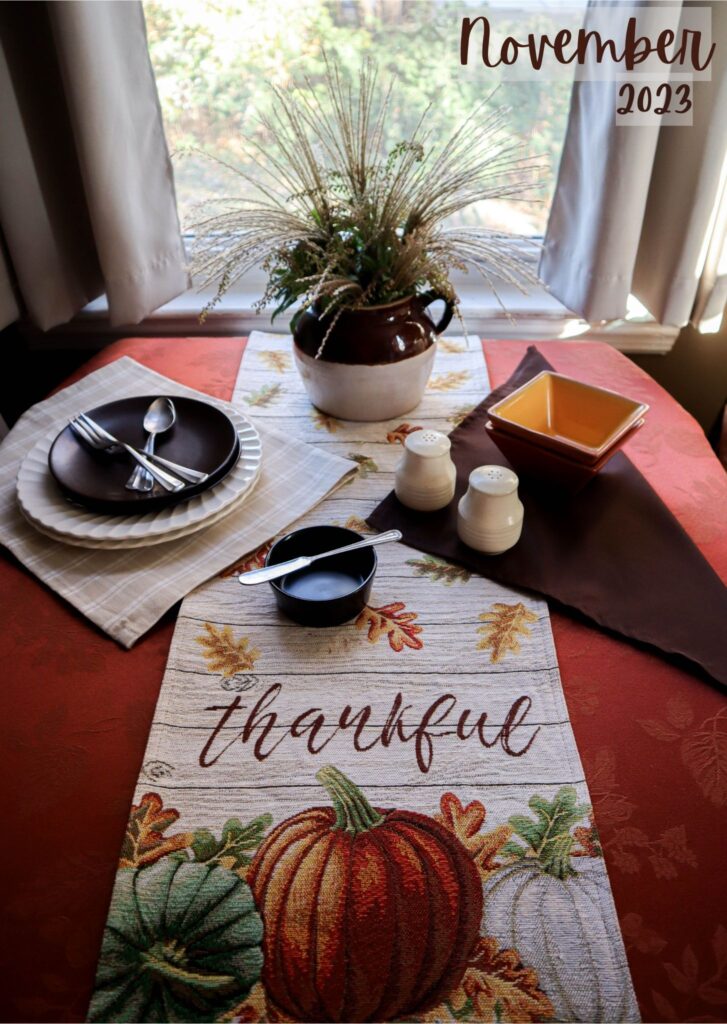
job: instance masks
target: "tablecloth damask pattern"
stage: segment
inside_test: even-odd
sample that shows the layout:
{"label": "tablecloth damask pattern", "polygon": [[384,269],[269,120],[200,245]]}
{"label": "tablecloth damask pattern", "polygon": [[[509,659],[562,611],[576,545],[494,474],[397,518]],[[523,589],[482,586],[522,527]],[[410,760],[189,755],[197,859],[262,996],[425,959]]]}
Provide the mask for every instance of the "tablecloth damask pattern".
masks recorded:
{"label": "tablecloth damask pattern", "polygon": [[[130,652],[121,652],[3,554],[0,579],[3,626],[0,639],[6,701],[14,715],[4,717],[4,760],[14,789],[6,805],[5,828],[19,840],[4,845],[7,884],[2,917],[5,976],[1,1012],[5,1020],[51,1021],[84,1019],[121,842],[171,639],[172,615]],[[727,897],[723,887],[727,753],[723,694],[685,669],[551,609],[551,618],[564,688],[593,801],[643,1019],[721,1021],[727,1009]],[[652,407],[649,420],[627,451],[720,574],[727,580],[727,543],[722,517],[727,499],[727,478],[693,420],[649,378],[608,346],[587,342],[556,342],[541,346],[558,371],[644,395]],[[229,401],[244,344],[242,339],[127,339],[111,346],[81,369],[77,376],[125,354],[188,385]],[[525,353],[527,343],[496,341],[484,344],[493,387],[505,380]],[[686,836],[689,862],[674,859],[667,869],[657,855],[672,827]],[[706,739],[708,756],[690,760],[688,752]],[[668,723],[647,733],[646,723]]]}

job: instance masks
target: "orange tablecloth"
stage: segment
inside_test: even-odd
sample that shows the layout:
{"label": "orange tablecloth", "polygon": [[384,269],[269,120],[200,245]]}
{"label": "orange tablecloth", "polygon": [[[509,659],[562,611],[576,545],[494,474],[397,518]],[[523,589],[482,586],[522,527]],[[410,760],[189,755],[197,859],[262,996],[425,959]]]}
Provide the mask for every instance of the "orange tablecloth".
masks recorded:
{"label": "orange tablecloth", "polygon": [[[3,553],[0,562],[0,649],[5,709],[2,741],[5,765],[2,926],[2,1020],[81,1021],[85,1014],[122,837],[171,638],[173,614],[127,653],[92,627]],[[593,801],[642,1014],[646,1021],[723,1021],[727,1015],[727,888],[724,884],[727,794],[727,703],[722,689],[660,657],[554,610],[553,626],[563,682]],[[652,406],[647,424],[628,446],[627,452],[727,582],[727,478],[696,423],[646,375],[608,346],[585,342],[551,342],[541,347],[557,370],[643,398]],[[115,343],[85,366],[77,376],[126,354],[181,382],[222,398],[230,397],[244,345],[243,339],[134,339]],[[525,351],[526,342],[488,342],[484,346],[493,386],[505,380]]]}

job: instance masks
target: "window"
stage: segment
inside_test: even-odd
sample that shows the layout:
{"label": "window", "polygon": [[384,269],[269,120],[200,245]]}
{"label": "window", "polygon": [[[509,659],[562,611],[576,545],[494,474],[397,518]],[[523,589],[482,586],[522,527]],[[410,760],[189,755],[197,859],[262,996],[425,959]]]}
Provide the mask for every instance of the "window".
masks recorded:
{"label": "window", "polygon": [[[366,56],[373,56],[383,72],[396,74],[399,102],[388,125],[392,144],[405,137],[428,104],[431,127],[450,130],[497,86],[493,106],[509,106],[513,137],[522,139],[527,153],[539,159],[541,188],[538,197],[484,203],[465,212],[470,222],[537,238],[544,233],[556,181],[569,111],[572,64],[558,78],[485,68],[478,57],[481,37],[473,32],[469,65],[459,64],[461,18],[485,15],[492,25],[493,54],[506,35],[526,39],[528,32],[553,34],[556,28],[581,28],[587,0],[233,0],[144,0],[148,39],[170,149],[174,159],[178,201],[183,228],[192,222],[194,204],[212,196],[239,195],[241,178],[192,150],[196,148],[250,172],[249,137],[260,130],[255,120],[271,101],[268,82],[287,88],[303,75],[320,84],[325,49],[354,77]],[[524,296],[509,285],[497,290],[509,313],[474,275],[454,274],[468,330],[491,337],[548,338],[585,336],[607,341],[626,351],[668,351],[675,333],[649,323],[620,322],[596,329],[576,318],[541,287]],[[255,313],[253,306],[265,288],[262,268],[245,275],[216,311],[215,331],[236,334],[255,328],[270,329],[269,314]],[[160,310],[148,330],[155,333],[200,330],[196,316],[214,291],[191,291]],[[103,302],[89,305],[89,313],[100,314]],[[273,329],[287,329],[282,317]]]}
{"label": "window", "polygon": [[[500,87],[492,104],[509,106],[513,137],[522,137],[529,153],[540,158],[542,188],[529,199],[489,201],[465,212],[469,222],[526,235],[542,235],[555,183],[569,107],[570,80],[513,81],[513,71],[487,70],[479,60],[478,43],[474,41],[468,67],[458,62],[461,17],[488,15],[498,36],[547,30],[553,8],[563,22],[562,4],[517,0],[495,0],[489,4],[468,0],[292,0],[196,0],[182,4],[175,0],[150,0],[145,6],[150,51],[159,90],[170,150],[174,153],[178,198],[183,224],[188,221],[194,203],[211,195],[239,194],[240,181],[218,164],[188,151],[193,146],[249,170],[246,140],[257,131],[256,114],[272,101],[266,83],[286,86],[302,75],[320,83],[323,67],[322,50],[334,55],[353,77],[367,55],[373,55],[382,70],[396,74],[399,105],[393,110],[388,132],[392,145],[407,136],[429,103],[431,125],[450,128],[474,109],[496,85]],[[568,18],[579,21],[586,0],[568,4]]]}

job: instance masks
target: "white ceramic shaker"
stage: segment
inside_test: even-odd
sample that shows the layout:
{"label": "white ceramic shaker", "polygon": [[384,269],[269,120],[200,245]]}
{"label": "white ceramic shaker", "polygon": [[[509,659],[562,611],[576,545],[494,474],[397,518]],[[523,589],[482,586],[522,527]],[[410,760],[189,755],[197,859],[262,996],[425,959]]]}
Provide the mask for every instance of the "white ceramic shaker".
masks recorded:
{"label": "white ceramic shaker", "polygon": [[450,455],[451,442],[447,436],[435,430],[424,429],[414,431],[407,436],[404,445],[404,454],[395,472],[395,493],[403,505],[418,511],[433,511],[443,508],[451,502],[455,492],[456,470]]}
{"label": "white ceramic shaker", "polygon": [[518,476],[509,469],[495,465],[485,465],[475,469],[470,473],[468,490],[460,500],[458,507],[458,535],[467,546],[484,553],[494,555],[503,553],[517,543],[521,535],[524,513],[523,506],[518,496]]}

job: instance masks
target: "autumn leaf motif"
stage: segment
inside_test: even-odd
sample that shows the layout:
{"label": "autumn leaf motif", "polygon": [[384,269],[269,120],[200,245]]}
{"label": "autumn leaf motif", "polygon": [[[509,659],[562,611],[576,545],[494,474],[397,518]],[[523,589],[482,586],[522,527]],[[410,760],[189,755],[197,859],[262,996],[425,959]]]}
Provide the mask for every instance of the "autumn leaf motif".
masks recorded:
{"label": "autumn leaf motif", "polygon": [[370,475],[379,471],[378,465],[372,458],[360,453],[348,452],[348,458],[357,463],[359,467],[359,477],[366,479]]}
{"label": "autumn leaf motif", "polygon": [[163,808],[162,801],[158,794],[152,792],[144,795],[139,805],[132,805],[125,836],[122,844],[119,867],[139,867],[150,864],[166,855],[183,849],[189,845],[192,839],[192,833],[181,833],[171,836],[165,836],[164,832],[179,819],[179,812],[172,808]]}
{"label": "autumn leaf motif", "polygon": [[[727,929],[719,923],[710,944],[714,960],[714,970],[691,944],[685,945],[677,962],[665,961],[661,964],[671,986],[670,999],[652,989],[652,999],[659,1016],[653,1019],[674,1022],[686,1020],[703,1021],[715,1021],[724,1019],[724,1015],[714,1016],[714,1008],[727,1006]],[[696,1015],[696,998],[701,1001],[706,1012]]]}
{"label": "autumn leaf motif", "polygon": [[683,762],[707,799],[717,806],[724,806],[727,802],[727,708],[722,708],[717,714],[705,720],[697,731],[684,739],[681,746],[681,751]]}
{"label": "autumn leaf motif", "polygon": [[465,352],[466,348],[464,343],[461,343],[450,338],[440,337],[437,343],[438,349],[441,351],[452,354]]}
{"label": "autumn leaf motif", "polygon": [[560,788],[551,801],[539,795],[534,795],[527,804],[536,817],[524,815],[512,815],[509,822],[519,839],[525,842],[524,847],[515,841],[507,843],[502,852],[521,859],[535,858],[543,870],[557,878],[564,879],[577,873],[570,862],[575,838],[571,831],[574,825],[591,811],[590,804],[578,804],[576,789],[569,785]]}
{"label": "autumn leaf motif", "polygon": [[571,850],[572,856],[602,857],[603,853],[597,828],[595,822],[593,811],[589,815],[589,826],[578,826],[574,828],[573,833],[574,839],[578,845]]}
{"label": "autumn leaf motif", "polygon": [[375,644],[384,636],[388,637],[389,644],[392,650],[398,653],[406,647],[416,650],[423,649],[423,642],[418,636],[422,631],[422,627],[413,624],[418,613],[404,611],[406,605],[402,602],[395,602],[379,608],[366,606],[357,619],[355,624],[358,629],[368,629],[368,641]]}
{"label": "autumn leaf motif", "polygon": [[494,663],[501,662],[507,653],[519,654],[521,649],[519,637],[528,635],[532,632],[527,624],[537,621],[538,616],[527,608],[522,602],[512,605],[496,601],[488,612],[480,614],[479,619],[487,624],[478,628],[477,632],[483,634],[483,639],[478,642],[477,650],[490,650],[490,661]]}
{"label": "autumn leaf motif", "polygon": [[534,968],[523,965],[519,953],[513,949],[500,949],[495,938],[481,937],[476,943],[461,982],[448,999],[448,1005],[457,1020],[476,1020],[485,1022],[510,1021],[526,1024],[554,1019],[555,1010],[548,996],[540,989],[538,975]]}
{"label": "autumn leaf motif", "polygon": [[727,802],[727,708],[722,708],[714,715],[704,720],[696,729],[692,729],[694,716],[692,708],[684,698],[672,698],[666,704],[666,719],[638,719],[639,724],[648,735],[662,742],[678,742],[682,762],[707,799],[717,806],[725,806]]}
{"label": "autumn leaf motif", "polygon": [[270,350],[266,350],[259,353],[261,359],[269,368],[275,372],[282,374],[290,369],[290,360],[288,354],[282,351]]}
{"label": "autumn leaf motif", "polygon": [[264,838],[267,830],[272,824],[272,815],[266,812],[244,826],[237,817],[229,819],[222,828],[221,839],[217,840],[208,829],[200,829],[194,832],[189,844],[195,860],[209,864],[218,864],[244,877],[245,870],[252,860],[252,851],[256,850]]}
{"label": "autumn leaf motif", "polygon": [[249,406],[256,407],[266,407],[273,403],[282,390],[280,382],[275,384],[265,385],[256,391],[250,393],[245,397]]}
{"label": "autumn leaf motif", "polygon": [[694,868],[698,867],[696,855],[689,845],[685,825],[673,826],[663,830],[656,839],[651,839],[644,830],[636,826],[627,825],[614,830],[606,845],[606,852],[611,862],[625,874],[635,874],[640,872],[641,868],[640,856],[645,854],[656,878],[671,879],[678,877],[680,864]]}
{"label": "autumn leaf motif", "polygon": [[490,874],[503,865],[496,860],[496,856],[513,833],[511,825],[501,825],[484,834],[481,830],[486,818],[485,807],[478,801],[473,801],[464,807],[454,794],[447,792],[440,798],[440,813],[434,817],[456,836],[472,857],[483,879],[487,878]]}
{"label": "autumn leaf motif", "polygon": [[365,520],[358,516],[352,515],[344,523],[345,528],[350,529],[363,534],[371,534],[375,532],[368,524]]}
{"label": "autumn leaf motif", "polygon": [[460,425],[472,411],[474,407],[470,405],[461,407],[454,411],[448,418],[448,422],[455,427],[461,426]]}
{"label": "autumn leaf motif", "polygon": [[340,429],[342,425],[341,421],[317,409],[311,413],[311,418],[315,428],[321,430],[325,430],[330,433],[334,433]]}
{"label": "autumn leaf motif", "polygon": [[419,577],[427,576],[433,581],[442,582],[445,586],[450,586],[456,582],[467,583],[470,579],[472,574],[464,568],[453,564],[434,556],[426,555],[421,558],[407,560],[406,564],[412,567],[415,571],[415,575]]}
{"label": "autumn leaf motif", "polygon": [[253,669],[256,661],[262,652],[258,649],[249,647],[250,640],[246,637],[234,638],[230,625],[219,628],[206,621],[203,626],[207,632],[194,638],[204,649],[204,657],[208,664],[209,671],[220,672],[224,678],[230,678],[240,673],[246,673]]}
{"label": "autumn leaf motif", "polygon": [[469,372],[465,370],[453,371],[435,376],[429,381],[429,389],[436,391],[448,391],[455,390],[463,386],[470,378]]}
{"label": "autumn leaf motif", "polygon": [[220,1024],[266,1024],[270,1021],[283,1019],[277,1015],[272,1017],[268,1006],[265,987],[259,982],[254,985],[246,999],[227,1013],[217,1018]]}
{"label": "autumn leaf motif", "polygon": [[408,435],[416,431],[424,429],[420,426],[411,426],[409,423],[403,422],[386,434],[386,439],[389,444],[394,444],[399,443],[403,445]]}
{"label": "autumn leaf motif", "polygon": [[654,930],[645,924],[642,915],[630,911],[619,919],[625,946],[628,952],[632,947],[644,954],[657,955],[667,946],[667,941]]}
{"label": "autumn leaf motif", "polygon": [[265,560],[273,542],[269,541],[261,546],[251,553],[246,555],[242,558],[225,569],[219,575],[220,578],[227,578],[234,577],[257,568],[262,568],[265,564]]}

